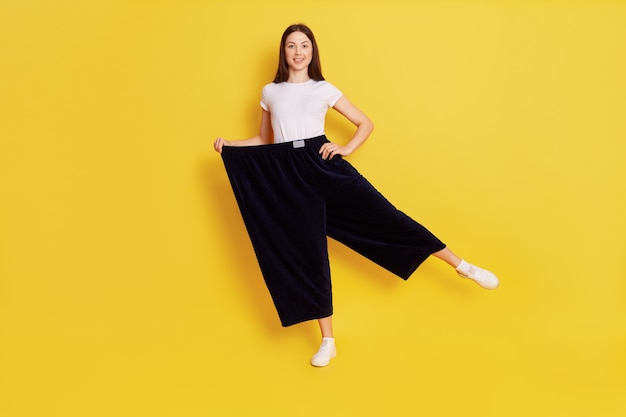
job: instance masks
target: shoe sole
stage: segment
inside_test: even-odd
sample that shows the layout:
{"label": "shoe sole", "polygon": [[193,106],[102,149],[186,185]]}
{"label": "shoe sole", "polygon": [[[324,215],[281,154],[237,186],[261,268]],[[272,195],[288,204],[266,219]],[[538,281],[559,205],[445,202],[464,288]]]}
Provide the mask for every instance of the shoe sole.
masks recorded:
{"label": "shoe sole", "polygon": [[458,272],[457,273],[460,277],[465,278],[471,280],[481,287],[481,288],[489,290],[494,290],[498,288],[499,286],[499,281],[494,285],[496,286],[485,286],[475,279],[471,277]]}
{"label": "shoe sole", "polygon": [[316,363],[313,361],[311,361],[311,365],[315,367],[324,367],[329,365],[331,360],[335,358],[336,357],[336,353],[331,356],[331,357],[328,361],[321,363]]}

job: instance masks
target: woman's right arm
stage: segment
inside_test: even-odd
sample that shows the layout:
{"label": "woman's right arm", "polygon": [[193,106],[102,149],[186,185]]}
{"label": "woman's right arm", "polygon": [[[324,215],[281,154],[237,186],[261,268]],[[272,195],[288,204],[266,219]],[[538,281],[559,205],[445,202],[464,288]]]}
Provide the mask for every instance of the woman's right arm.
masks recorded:
{"label": "woman's right arm", "polygon": [[271,125],[271,115],[267,110],[262,110],[262,116],[260,129],[258,135],[252,138],[241,140],[227,141],[220,137],[217,138],[214,143],[214,147],[215,151],[221,154],[223,146],[231,146],[235,147],[252,146],[268,144],[273,143],[273,133]]}

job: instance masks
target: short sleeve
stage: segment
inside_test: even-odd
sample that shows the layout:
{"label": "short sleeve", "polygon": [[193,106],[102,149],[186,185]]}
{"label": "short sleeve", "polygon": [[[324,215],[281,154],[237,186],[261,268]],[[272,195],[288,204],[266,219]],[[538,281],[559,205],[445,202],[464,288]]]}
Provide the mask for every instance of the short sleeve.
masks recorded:
{"label": "short sleeve", "polygon": [[343,96],[343,93],[333,85],[329,83],[328,82],[326,86],[328,90],[327,94],[329,107],[334,107],[334,106],[339,99]]}
{"label": "short sleeve", "polygon": [[264,87],[263,88],[261,94],[261,98],[260,105],[263,110],[268,111],[269,111],[269,107],[267,93],[267,85]]}

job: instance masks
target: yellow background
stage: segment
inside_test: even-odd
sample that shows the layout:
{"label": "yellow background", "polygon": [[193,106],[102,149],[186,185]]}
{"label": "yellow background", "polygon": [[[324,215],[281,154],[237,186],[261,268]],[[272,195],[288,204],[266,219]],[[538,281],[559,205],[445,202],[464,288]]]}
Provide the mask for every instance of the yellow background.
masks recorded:
{"label": "yellow background", "polygon": [[[42,416],[137,417],[246,416],[626,416],[625,152],[626,148],[626,1],[316,1],[0,1],[0,417]],[[260,88],[274,76],[280,35],[287,25],[301,21],[312,27],[318,39],[325,76],[374,120],[376,128],[368,143],[348,159],[396,205],[430,228],[460,255],[499,274],[503,285],[495,292],[484,291],[436,260],[429,260],[405,283],[336,243],[329,242],[335,293],[335,322],[339,355],[327,369],[313,369],[307,362],[320,343],[315,322],[282,329],[265,288],[220,159],[210,146],[217,135],[236,140],[257,134]],[[338,143],[347,141],[353,131],[348,122],[332,111],[327,120],[327,135]]]}

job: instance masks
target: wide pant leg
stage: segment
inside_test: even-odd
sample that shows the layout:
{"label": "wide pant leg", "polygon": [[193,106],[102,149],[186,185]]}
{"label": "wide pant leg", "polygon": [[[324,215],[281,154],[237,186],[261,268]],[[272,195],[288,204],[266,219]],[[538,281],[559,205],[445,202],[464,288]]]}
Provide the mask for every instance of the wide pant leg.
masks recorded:
{"label": "wide pant leg", "polygon": [[[287,326],[309,320],[330,316],[333,312],[330,273],[327,251],[325,202],[318,189],[315,165],[310,163],[310,155],[314,150],[304,148],[294,148],[292,143],[285,143],[241,148],[223,147],[222,155],[229,178],[261,270],[283,326]],[[307,147],[321,146],[321,139],[314,145],[309,139]]]}
{"label": "wide pant leg", "polygon": [[327,235],[344,244],[374,262],[405,280],[433,253],[445,248],[445,244],[423,226],[396,208],[346,161],[340,160],[336,162],[336,171],[344,179],[327,200]]}

